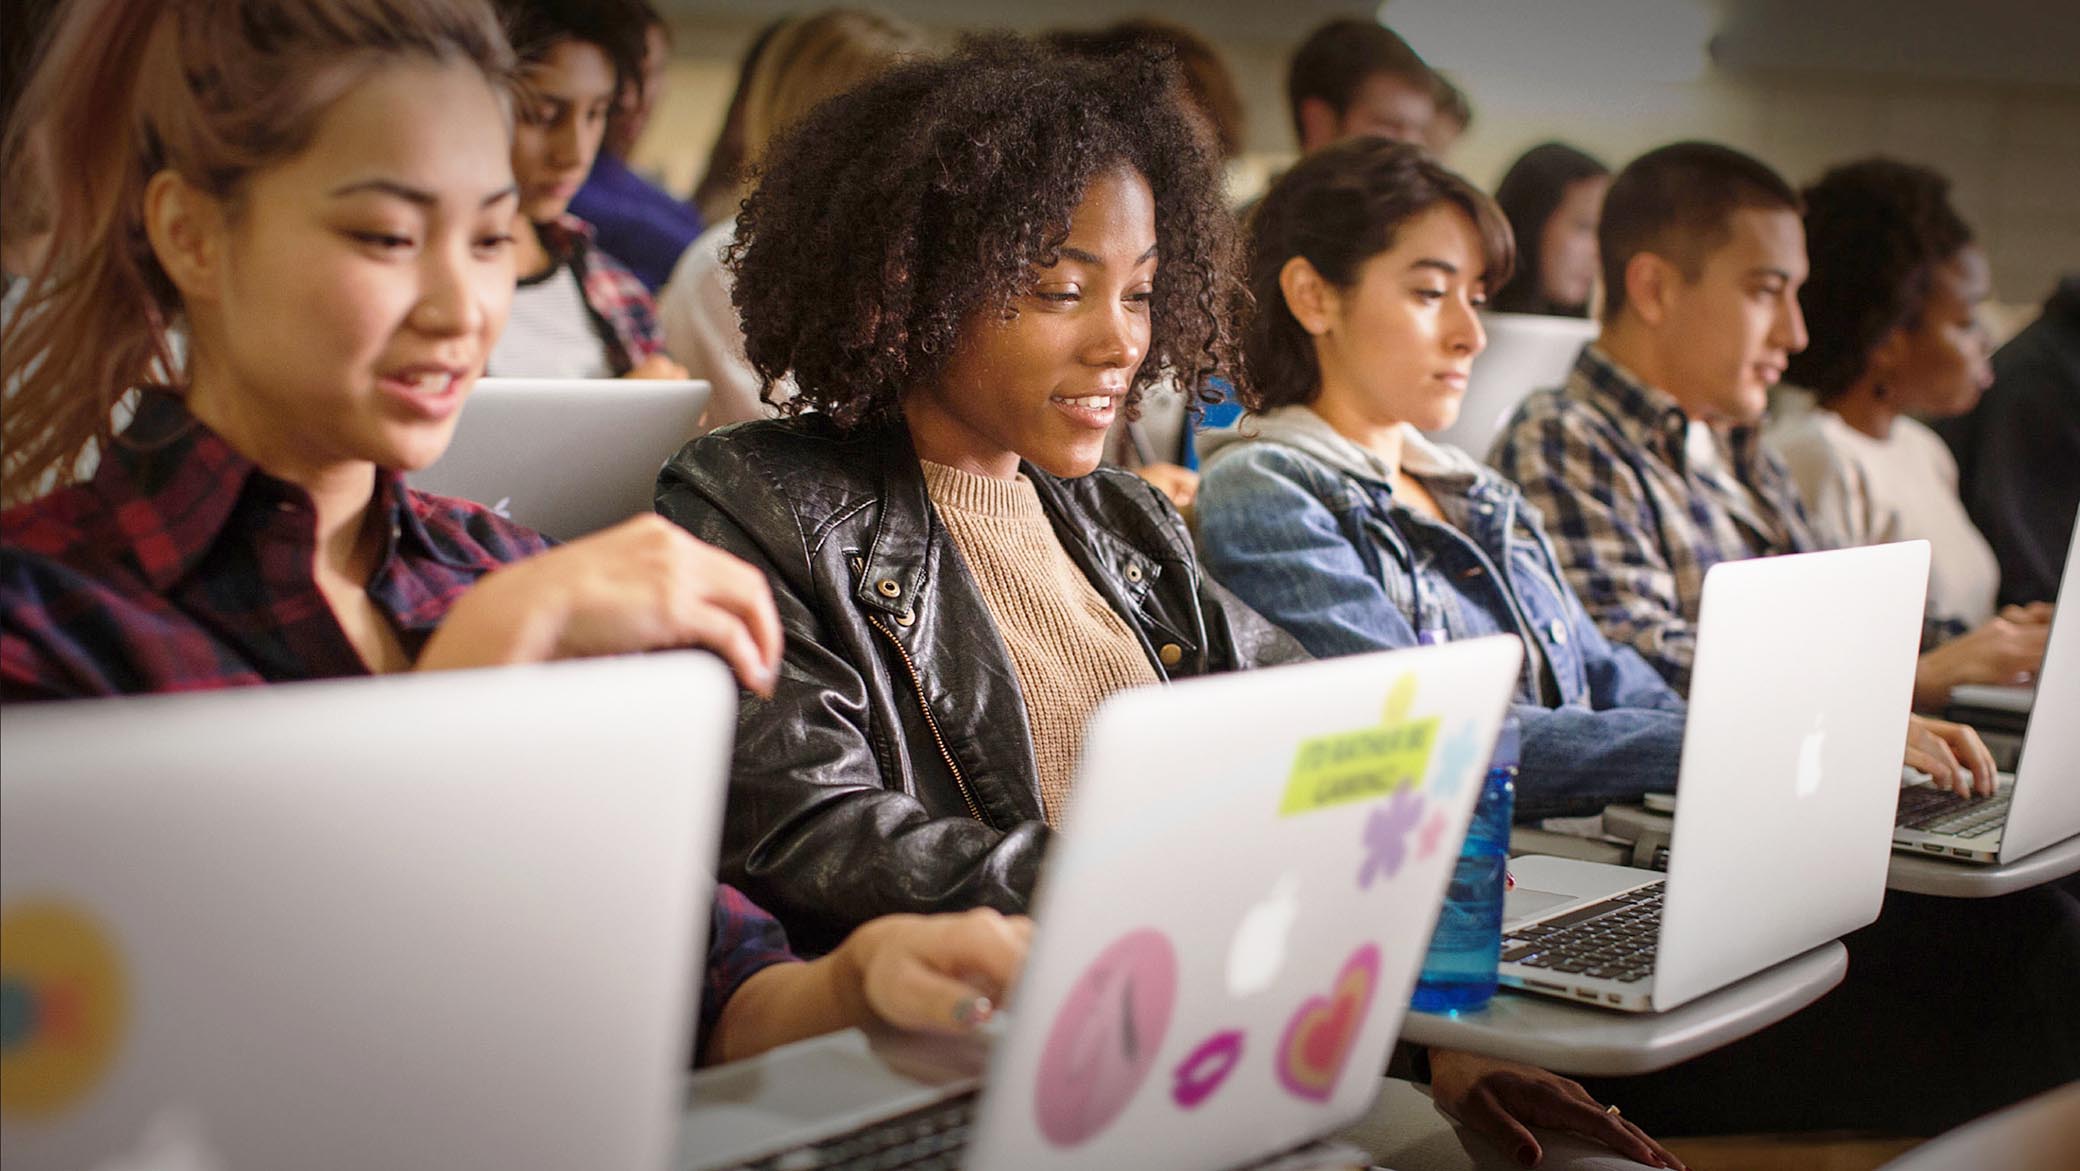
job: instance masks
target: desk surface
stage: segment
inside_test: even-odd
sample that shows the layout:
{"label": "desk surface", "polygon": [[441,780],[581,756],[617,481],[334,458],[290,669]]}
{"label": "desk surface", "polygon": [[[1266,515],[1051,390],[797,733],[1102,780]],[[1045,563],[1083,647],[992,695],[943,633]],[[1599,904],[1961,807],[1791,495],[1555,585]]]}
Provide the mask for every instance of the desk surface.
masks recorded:
{"label": "desk surface", "polygon": [[1484,1010],[1451,1016],[1411,1011],[1404,1021],[1401,1039],[1533,1064],[1562,1073],[1603,1076],[1647,1073],[1672,1066],[1759,1031],[1810,1004],[1843,980],[1847,967],[1846,949],[1838,942],[1831,942],[1665,1013],[1627,1013],[1572,1004],[1553,998],[1503,989]]}
{"label": "desk surface", "polygon": [[1994,866],[1941,860],[1895,851],[1886,880],[1888,888],[1918,894],[1960,898],[1994,897],[2025,889],[2080,871],[2080,834],[2010,863]]}
{"label": "desk surface", "polygon": [[[2080,871],[2080,834],[2014,862],[1998,866],[1951,861],[1894,850],[1890,861],[1886,885],[1889,889],[1918,894],[1960,898],[1996,897],[2035,886]],[[1610,806],[1603,815],[1604,832],[1630,841],[1650,831],[1665,837],[1672,831],[1673,817],[1634,806]]]}

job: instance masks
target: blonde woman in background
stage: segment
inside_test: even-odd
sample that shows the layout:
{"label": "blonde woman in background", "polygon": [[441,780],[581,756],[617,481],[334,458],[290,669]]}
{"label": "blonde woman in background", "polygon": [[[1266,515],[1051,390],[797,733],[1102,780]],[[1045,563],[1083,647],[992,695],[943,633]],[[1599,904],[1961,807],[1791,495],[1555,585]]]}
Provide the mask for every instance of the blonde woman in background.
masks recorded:
{"label": "blonde woman in background", "polygon": [[[904,58],[923,52],[925,36],[911,25],[872,10],[835,7],[791,19],[774,29],[753,64],[744,92],[744,173],[753,181],[768,144],[815,106],[872,78]],[[657,303],[666,351],[694,377],[707,379],[715,386],[705,420],[709,427],[772,415],[761,400],[762,381],[747,360],[723,255],[737,240],[734,214],[704,232],[682,255]]]}

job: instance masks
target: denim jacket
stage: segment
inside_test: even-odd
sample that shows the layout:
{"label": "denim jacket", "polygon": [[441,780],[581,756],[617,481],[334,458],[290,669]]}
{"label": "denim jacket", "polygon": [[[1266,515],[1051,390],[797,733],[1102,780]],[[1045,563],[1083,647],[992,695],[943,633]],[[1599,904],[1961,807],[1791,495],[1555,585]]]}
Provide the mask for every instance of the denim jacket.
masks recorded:
{"label": "denim jacket", "polygon": [[1514,711],[1524,730],[1516,809],[1520,820],[1595,813],[1606,804],[1675,787],[1685,704],[1631,648],[1612,645],[1601,635],[1563,579],[1537,513],[1509,482],[1456,449],[1433,444],[1410,429],[1404,441],[1403,467],[1425,485],[1451,523],[1441,523],[1394,500],[1384,462],[1336,432],[1310,409],[1296,405],[1247,419],[1235,431],[1201,436],[1206,463],[1197,503],[1200,555],[1212,575],[1321,657],[1505,632],[1521,637],[1528,653]]}

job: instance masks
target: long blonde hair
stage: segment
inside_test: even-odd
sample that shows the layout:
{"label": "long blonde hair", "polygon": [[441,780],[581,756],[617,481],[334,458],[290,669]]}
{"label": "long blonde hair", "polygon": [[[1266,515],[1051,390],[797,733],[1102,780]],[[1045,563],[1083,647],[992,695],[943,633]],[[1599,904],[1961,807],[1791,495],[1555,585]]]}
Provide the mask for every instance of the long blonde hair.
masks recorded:
{"label": "long blonde hair", "polygon": [[926,37],[914,26],[881,12],[858,8],[831,8],[788,20],[774,31],[760,52],[747,89],[744,116],[744,152],[747,173],[755,171],[770,142],[818,104],[876,76],[904,58],[925,51]]}
{"label": "long blonde hair", "polygon": [[44,168],[39,178],[50,212],[51,248],[0,340],[0,380],[9,400],[0,420],[0,500],[10,506],[75,478],[82,455],[111,441],[115,403],[132,388],[152,379],[180,382],[168,336],[182,312],[179,296],[148,244],[142,217],[146,184],[167,168],[232,207],[251,173],[295,156],[308,144],[328,107],[371,70],[403,58],[472,63],[503,93],[514,75],[514,59],[494,13],[485,0],[70,0],[9,127],[2,157],[18,158],[31,126],[42,126]]}

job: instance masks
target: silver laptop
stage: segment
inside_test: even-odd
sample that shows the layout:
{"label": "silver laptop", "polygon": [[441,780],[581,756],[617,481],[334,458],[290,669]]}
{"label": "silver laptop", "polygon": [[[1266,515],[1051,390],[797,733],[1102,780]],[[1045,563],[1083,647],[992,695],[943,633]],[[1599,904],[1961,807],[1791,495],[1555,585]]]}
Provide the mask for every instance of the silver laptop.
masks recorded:
{"label": "silver laptop", "polygon": [[[1068,818],[1054,842],[1035,902],[1039,931],[979,1096],[974,1079],[885,1072],[878,1110],[869,1089],[882,1066],[853,1033],[806,1043],[778,1056],[767,1077],[730,1067],[697,1075],[686,1137],[693,1167],[964,1167],[972,1171],[1209,1169],[1242,1166],[1330,1135],[1362,1115],[1376,1096],[1521,658],[1516,639],[1495,638],[1188,681],[1115,695],[1091,721]],[[797,1078],[813,1068],[826,1071],[808,1090]]]}
{"label": "silver laptop", "polygon": [[1980,864],[2007,864],[2080,833],[2080,725],[2073,716],[2080,711],[2080,616],[2072,613],[2080,601],[2067,598],[2080,571],[2080,528],[2069,545],[2058,605],[2032,699],[2015,772],[2001,774],[1995,794],[1969,799],[1919,783],[1902,788],[1894,836],[1895,847],[1903,851]]}
{"label": "silver laptop", "polygon": [[0,979],[5,999],[0,1158],[9,1171],[133,1168],[358,1171],[373,1167],[655,1171],[670,1156],[692,1025],[736,691],[725,670],[706,655],[683,654],[487,671],[453,672],[0,709]]}
{"label": "silver laptop", "polygon": [[1457,420],[1448,427],[1429,433],[1431,438],[1458,447],[1478,459],[1485,459],[1490,446],[1519,405],[1531,392],[1564,385],[1582,348],[1597,337],[1598,325],[1592,320],[1529,314],[1483,313],[1481,317],[1488,345],[1474,359]]}
{"label": "silver laptop", "polygon": [[1929,544],[1914,542],[1723,563],[1710,570],[1705,581],[1667,873],[1542,856],[1512,859],[1516,887],[1506,899],[1502,981],[1516,988],[1628,1011],[1665,1011],[1843,935],[1875,919],[1882,903],[1928,571]]}
{"label": "silver laptop", "polygon": [[569,541],[651,510],[659,469],[698,429],[710,395],[710,383],[696,380],[482,378],[469,398],[449,448],[439,461],[409,478],[413,488],[470,500],[559,541]]}

